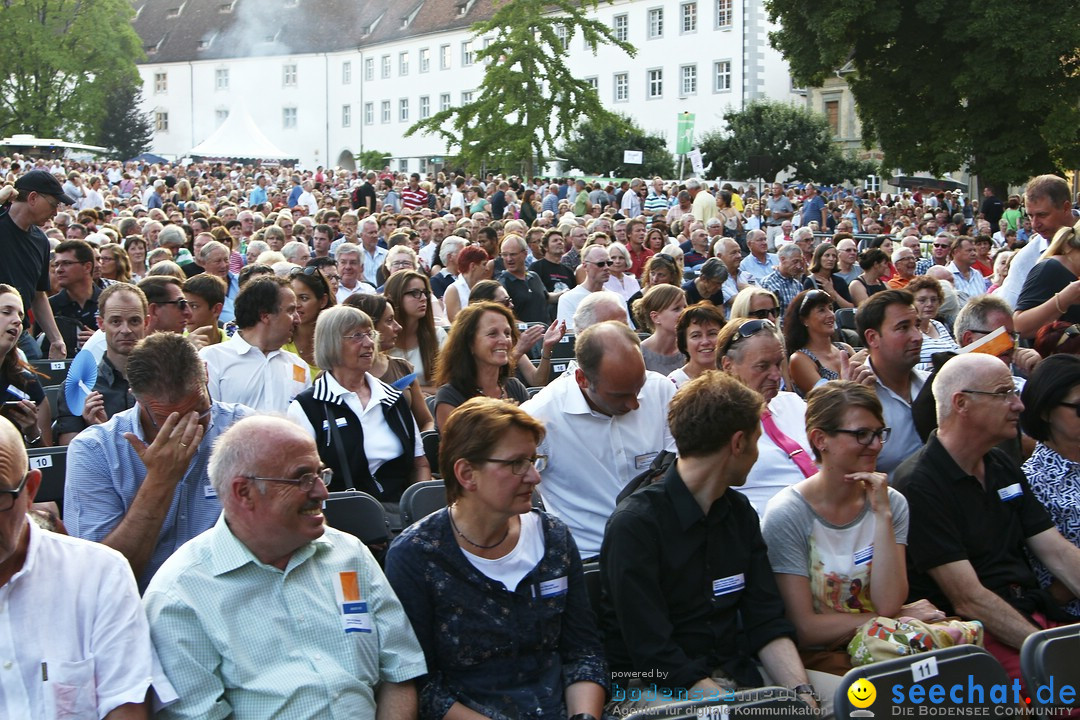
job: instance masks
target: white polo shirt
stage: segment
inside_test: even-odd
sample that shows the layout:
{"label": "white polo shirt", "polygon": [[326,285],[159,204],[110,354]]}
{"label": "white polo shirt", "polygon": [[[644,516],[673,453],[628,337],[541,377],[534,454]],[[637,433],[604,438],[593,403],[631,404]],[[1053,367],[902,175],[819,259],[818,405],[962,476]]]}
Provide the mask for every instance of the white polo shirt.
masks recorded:
{"label": "white polo shirt", "polygon": [[200,353],[207,367],[209,392],[213,399],[222,402],[238,403],[260,411],[285,413],[292,399],[311,384],[310,370],[306,362],[294,353],[279,349],[266,354],[245,341],[238,332],[228,341],[203,348]]}
{"label": "white polo shirt", "polygon": [[[747,477],[745,484],[736,489],[748,498],[759,516],[763,517],[768,502],[779,491],[806,478],[792,459],[762,430],[758,443],[758,458]],[[802,447],[807,453],[811,453],[805,427],[806,402],[793,392],[780,392],[767,404],[778,429]]]}
{"label": "white polo shirt", "polygon": [[667,409],[677,388],[669,379],[658,373],[647,371],[645,384],[638,395],[639,409],[620,416],[607,416],[592,410],[573,377],[560,377],[523,405],[522,409],[545,424],[546,435],[537,452],[548,456],[548,464],[539,487],[546,509],[569,526],[583,558],[598,556],[607,520],[614,510],[616,497],[631,479],[645,470],[660,451],[676,449],[667,424]]}

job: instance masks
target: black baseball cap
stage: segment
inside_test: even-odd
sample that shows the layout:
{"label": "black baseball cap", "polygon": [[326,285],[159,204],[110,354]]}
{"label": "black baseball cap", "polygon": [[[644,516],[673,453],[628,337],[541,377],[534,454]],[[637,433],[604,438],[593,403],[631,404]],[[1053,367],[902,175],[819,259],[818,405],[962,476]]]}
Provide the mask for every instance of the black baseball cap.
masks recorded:
{"label": "black baseball cap", "polygon": [[38,193],[55,197],[64,205],[75,205],[75,200],[66,194],[58,180],[49,172],[42,170],[33,170],[25,174],[15,181],[15,188],[19,191],[33,191]]}

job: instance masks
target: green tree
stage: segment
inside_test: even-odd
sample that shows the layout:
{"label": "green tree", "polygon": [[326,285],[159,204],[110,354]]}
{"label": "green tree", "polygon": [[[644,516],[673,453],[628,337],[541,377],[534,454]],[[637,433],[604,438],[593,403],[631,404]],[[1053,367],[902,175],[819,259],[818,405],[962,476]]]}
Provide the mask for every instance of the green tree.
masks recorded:
{"label": "green tree", "polygon": [[3,51],[0,67],[0,133],[26,132],[42,137],[60,137],[73,140],[93,140],[106,118],[106,99],[112,89],[140,83],[135,62],[143,56],[140,40],[131,25],[133,10],[128,0],[1,0],[0,47]]}
{"label": "green tree", "polygon": [[491,18],[471,26],[474,37],[491,37],[489,46],[475,49],[475,60],[487,64],[483,80],[471,102],[439,112],[409,127],[406,136],[419,132],[440,135],[466,166],[477,169],[482,165],[533,174],[534,163],[540,168],[581,116],[597,119],[610,117],[590,83],[574,77],[565,63],[571,38],[582,37],[592,50],[603,44],[615,45],[632,56],[636,51],[631,45],[616,38],[611,28],[587,14],[602,2],[610,4],[612,0],[495,0],[496,8]]}
{"label": "green tree", "polygon": [[968,165],[972,171],[994,182],[1020,182],[1035,174],[1080,166],[1080,4],[1073,0],[1046,0],[1033,9],[1005,0],[912,0],[906,3],[857,0],[840,0],[822,5],[788,0],[765,0],[771,20],[782,25],[770,38],[789,62],[794,79],[801,84],[820,85],[827,74],[844,67],[852,71],[846,76],[856,101],[865,143],[879,143],[886,166],[941,174]]}
{"label": "green tree", "polygon": [[152,143],[154,132],[154,127],[149,114],[141,110],[142,98],[141,88],[135,84],[113,89],[106,97],[105,110],[106,121],[102,125],[96,140],[96,144],[108,148],[111,156],[124,160],[132,158],[149,149]]}
{"label": "green tree", "polygon": [[[587,174],[602,175],[613,173],[615,177],[654,176],[671,177],[673,173],[673,158],[663,137],[648,133],[638,126],[630,117],[620,113],[611,118],[586,119],[575,128],[570,140],[559,151],[559,155],[572,167],[578,168]],[[638,150],[643,152],[643,164],[623,164],[624,150]]]}
{"label": "green tree", "polygon": [[712,162],[711,174],[716,177],[743,178],[760,177],[767,181],[774,181],[779,173],[789,169],[799,179],[830,183],[859,179],[877,171],[875,164],[857,160],[841,151],[832,139],[832,134],[826,116],[782,102],[754,101],[741,110],[730,110],[724,114],[726,129],[710,131],[701,138],[700,147],[707,163]]}
{"label": "green tree", "polygon": [[357,155],[356,160],[358,169],[367,170],[381,171],[387,165],[387,161],[391,154],[372,149],[363,151]]}

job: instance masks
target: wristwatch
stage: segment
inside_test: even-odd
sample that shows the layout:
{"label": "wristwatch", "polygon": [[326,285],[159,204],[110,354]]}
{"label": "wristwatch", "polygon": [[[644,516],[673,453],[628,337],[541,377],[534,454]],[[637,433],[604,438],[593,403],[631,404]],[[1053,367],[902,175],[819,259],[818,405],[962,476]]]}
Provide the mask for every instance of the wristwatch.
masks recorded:
{"label": "wristwatch", "polygon": [[817,693],[813,685],[808,683],[804,683],[796,686],[791,690],[797,695],[810,695],[816,702],[820,702],[820,698]]}

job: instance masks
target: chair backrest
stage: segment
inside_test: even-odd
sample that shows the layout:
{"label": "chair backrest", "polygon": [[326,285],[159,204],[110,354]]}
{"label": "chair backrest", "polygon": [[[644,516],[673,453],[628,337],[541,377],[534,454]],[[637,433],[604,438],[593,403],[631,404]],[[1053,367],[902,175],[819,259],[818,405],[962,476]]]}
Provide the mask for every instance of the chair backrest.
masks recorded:
{"label": "chair backrest", "polygon": [[623,716],[623,720],[648,720],[662,718],[666,720],[698,720],[714,718],[718,720],[730,717],[809,717],[809,707],[795,696],[789,689],[781,687],[765,687],[750,690],[734,691],[725,694],[719,699],[687,700],[640,709]]}
{"label": "chair backrest", "polygon": [[835,313],[837,325],[842,328],[858,332],[857,331],[855,318],[856,314],[855,308],[838,308]]}
{"label": "chair backrest", "polygon": [[553,360],[562,359],[571,359],[575,357],[574,351],[575,341],[575,335],[568,329],[564,336],[552,348],[551,356]]}
{"label": "chair backrest", "polygon": [[43,386],[61,385],[65,380],[72,361],[70,360],[36,360],[31,362],[34,370],[46,376],[45,378],[38,378]]}
{"label": "chair backrest", "polygon": [[387,542],[390,538],[390,527],[386,513],[381,503],[374,497],[361,491],[348,490],[330,493],[324,505],[324,514],[329,525],[338,530],[352,534],[366,544],[372,545]]}
{"label": "chair backrest", "polygon": [[[1073,692],[1072,702],[1062,702],[1059,691],[1063,686],[1080,687],[1080,665],[1077,661],[1080,656],[1080,625],[1067,625],[1041,631],[1028,636],[1022,646],[1020,656],[1021,670],[1026,688],[1032,699],[1032,704],[1044,707],[1080,707],[1080,698]],[[1054,688],[1049,693],[1046,688]]]}
{"label": "chair backrest", "polygon": [[[901,657],[855,668],[845,674],[835,694],[834,711],[837,720],[874,716],[882,718],[897,714],[916,716],[921,708],[926,709],[931,688],[939,685],[945,690],[942,702],[932,702],[932,707],[999,708],[1004,706],[993,699],[990,687],[995,685],[1010,686],[1010,679],[996,659],[983,649],[972,645],[959,645],[948,648]],[[848,697],[848,689],[860,679],[866,679],[874,685],[875,697],[868,707],[856,708]],[[962,688],[961,702],[957,702],[950,696],[949,689],[957,685]],[[974,683],[979,687],[969,689],[969,677],[975,678]],[[894,702],[898,694],[902,696],[901,702]],[[913,701],[913,692],[919,701]]]}
{"label": "chair backrest", "polygon": [[446,491],[444,482],[440,479],[415,483],[406,488],[402,494],[400,500],[401,519],[403,528],[408,526],[434,512],[446,507]]}
{"label": "chair backrest", "polygon": [[62,392],[64,387],[63,385],[52,385],[43,388],[46,397],[50,405],[52,422],[56,420],[58,416],[58,401],[60,392]]}
{"label": "chair backrest", "polygon": [[27,450],[29,461],[29,469],[39,469],[42,474],[42,481],[34,501],[39,502],[56,502],[62,511],[66,470],[66,462],[67,446],[60,447],[32,448]]}
{"label": "chair backrest", "polygon": [[601,606],[601,572],[598,562],[591,562],[583,565],[583,571],[586,588],[592,608],[597,618],[600,618]]}

